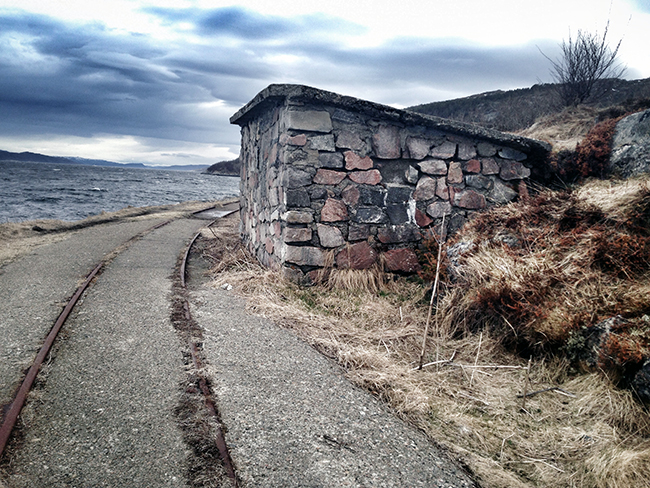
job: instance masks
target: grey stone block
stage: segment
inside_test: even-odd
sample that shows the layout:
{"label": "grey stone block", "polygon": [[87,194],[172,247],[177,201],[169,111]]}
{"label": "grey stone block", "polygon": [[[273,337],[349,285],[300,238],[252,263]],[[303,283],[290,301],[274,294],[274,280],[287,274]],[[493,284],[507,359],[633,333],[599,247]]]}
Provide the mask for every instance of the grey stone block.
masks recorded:
{"label": "grey stone block", "polygon": [[386,206],[386,212],[389,218],[391,224],[396,225],[401,225],[410,222],[410,219],[408,213],[408,204],[391,204]]}
{"label": "grey stone block", "polygon": [[377,207],[359,207],[353,220],[358,223],[379,224],[383,224],[388,222],[388,218],[381,208]]}
{"label": "grey stone block", "polygon": [[332,131],[332,124],[330,114],[326,111],[301,111],[293,110],[285,112],[285,118],[286,128],[296,130],[318,132],[328,133]]}

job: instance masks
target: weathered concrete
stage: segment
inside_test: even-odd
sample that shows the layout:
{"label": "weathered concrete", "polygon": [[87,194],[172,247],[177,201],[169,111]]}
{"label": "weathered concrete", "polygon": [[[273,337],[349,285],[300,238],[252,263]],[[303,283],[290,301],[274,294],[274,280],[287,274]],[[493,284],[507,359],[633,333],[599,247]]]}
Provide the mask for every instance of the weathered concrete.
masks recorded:
{"label": "weathered concrete", "polygon": [[103,487],[186,487],[188,449],[173,412],[179,403],[179,386],[186,376],[179,341],[171,324],[169,297],[171,286],[170,278],[178,257],[192,235],[205,222],[185,219],[176,221],[145,236],[115,258],[86,293],[82,304],[66,323],[64,336],[57,343],[53,359],[21,415],[23,435],[19,449],[12,454],[8,483],[11,488],[88,486]]}
{"label": "weathered concrete", "polygon": [[249,487],[469,487],[474,485],[469,477],[419,431],[399,420],[371,395],[347,382],[339,367],[297,338],[290,331],[279,328],[263,318],[249,315],[244,311],[244,303],[226,291],[202,285],[192,293],[192,313],[204,330],[204,352],[211,366],[211,381],[226,430],[226,439],[240,479]]}
{"label": "weathered concrete", "polygon": [[102,225],[72,232],[64,240],[37,248],[30,254],[0,268],[0,347],[0,406],[9,403],[22,378],[24,370],[29,367],[38,352],[45,337],[61,312],[67,299],[71,297],[80,282],[106,254],[130,238],[162,221],[153,219]]}

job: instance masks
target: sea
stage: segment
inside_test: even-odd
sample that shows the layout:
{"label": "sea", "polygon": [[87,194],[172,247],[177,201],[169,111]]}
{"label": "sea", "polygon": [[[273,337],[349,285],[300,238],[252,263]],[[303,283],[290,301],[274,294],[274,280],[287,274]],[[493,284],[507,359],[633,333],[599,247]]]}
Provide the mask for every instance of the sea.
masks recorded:
{"label": "sea", "polygon": [[205,174],[195,171],[177,171],[161,169],[141,169],[99,166],[24,162],[0,162],[0,223],[45,219],[56,219],[66,221],[80,220],[92,215],[119,210],[129,206],[137,207],[172,204],[188,201],[213,201],[239,195],[239,178]]}

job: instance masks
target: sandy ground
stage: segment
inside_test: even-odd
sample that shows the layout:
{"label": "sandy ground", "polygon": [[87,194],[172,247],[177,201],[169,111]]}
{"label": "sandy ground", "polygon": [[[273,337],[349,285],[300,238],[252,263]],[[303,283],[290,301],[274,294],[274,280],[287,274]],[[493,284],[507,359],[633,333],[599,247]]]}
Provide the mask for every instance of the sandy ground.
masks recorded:
{"label": "sandy ground", "polygon": [[127,207],[115,212],[104,212],[79,221],[70,222],[58,220],[39,220],[0,224],[0,267],[27,253],[36,247],[65,239],[69,232],[97,225],[113,222],[159,218],[166,218],[170,219],[216,206],[221,206],[238,200],[233,198],[228,200],[208,202],[185,202],[174,205],[153,206],[145,207]]}

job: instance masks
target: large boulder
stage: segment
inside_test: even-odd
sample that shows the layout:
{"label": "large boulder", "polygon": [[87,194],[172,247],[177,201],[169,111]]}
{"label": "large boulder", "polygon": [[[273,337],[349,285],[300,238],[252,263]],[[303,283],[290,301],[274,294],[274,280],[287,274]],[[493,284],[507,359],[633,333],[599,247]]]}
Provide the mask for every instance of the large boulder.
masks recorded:
{"label": "large boulder", "polygon": [[610,167],[612,174],[626,178],[636,176],[650,172],[650,109],[628,116],[618,122],[612,143],[612,149],[610,159]]}

